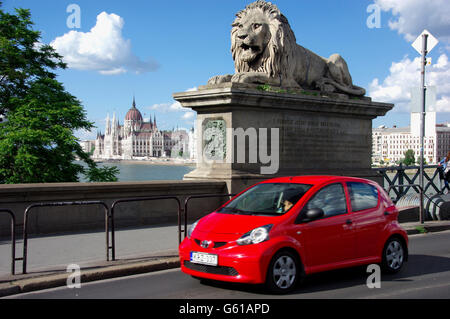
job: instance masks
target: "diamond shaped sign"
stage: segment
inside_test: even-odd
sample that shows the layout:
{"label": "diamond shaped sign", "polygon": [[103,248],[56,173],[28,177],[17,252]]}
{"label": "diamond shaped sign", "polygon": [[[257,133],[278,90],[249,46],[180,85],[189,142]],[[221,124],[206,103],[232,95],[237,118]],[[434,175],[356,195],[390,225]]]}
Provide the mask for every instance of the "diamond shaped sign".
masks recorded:
{"label": "diamond shaped sign", "polygon": [[427,34],[428,35],[427,40],[427,53],[428,53],[437,45],[439,41],[428,31],[425,29],[416,39],[412,44],[412,47],[420,54],[422,54],[422,36],[423,34]]}

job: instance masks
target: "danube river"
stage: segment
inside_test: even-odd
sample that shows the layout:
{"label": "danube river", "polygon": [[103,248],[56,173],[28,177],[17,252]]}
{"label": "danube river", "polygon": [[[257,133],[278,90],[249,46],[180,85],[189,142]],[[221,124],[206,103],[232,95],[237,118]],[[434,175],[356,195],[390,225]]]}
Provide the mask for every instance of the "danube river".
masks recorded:
{"label": "danube river", "polygon": [[[196,167],[193,165],[185,165],[159,164],[147,162],[142,162],[123,161],[119,162],[106,162],[98,163],[98,167],[105,166],[116,166],[120,171],[118,177],[119,181],[139,181],[162,180],[182,180],[184,175],[191,171]],[[81,182],[86,181],[82,178],[79,178]]]}

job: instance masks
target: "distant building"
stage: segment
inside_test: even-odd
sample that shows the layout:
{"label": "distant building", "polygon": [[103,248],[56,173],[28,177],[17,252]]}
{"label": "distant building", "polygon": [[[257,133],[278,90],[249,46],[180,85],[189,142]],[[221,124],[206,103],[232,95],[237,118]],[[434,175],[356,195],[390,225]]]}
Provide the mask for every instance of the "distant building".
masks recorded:
{"label": "distant building", "polygon": [[153,120],[144,121],[141,113],[136,107],[135,99],[133,98],[132,106],[126,114],[123,125],[120,124],[114,113],[112,120],[107,115],[105,131],[103,134],[99,132],[96,137],[93,158],[98,159],[140,159],[152,157],[171,157],[188,156],[189,134],[184,130],[163,131],[158,129],[155,115]]}
{"label": "distant building", "polygon": [[[372,162],[377,163],[381,161],[393,164],[403,159],[406,151],[412,149],[414,153],[416,161],[420,159],[420,113],[411,113],[410,127],[394,128],[388,128],[384,126],[379,127],[372,130]],[[425,119],[424,154],[424,158],[428,164],[435,164],[450,151],[450,124],[436,124],[436,112],[427,112]]]}
{"label": "distant building", "polygon": [[81,147],[84,152],[89,153],[95,149],[95,141],[91,140],[84,140],[80,142]]}

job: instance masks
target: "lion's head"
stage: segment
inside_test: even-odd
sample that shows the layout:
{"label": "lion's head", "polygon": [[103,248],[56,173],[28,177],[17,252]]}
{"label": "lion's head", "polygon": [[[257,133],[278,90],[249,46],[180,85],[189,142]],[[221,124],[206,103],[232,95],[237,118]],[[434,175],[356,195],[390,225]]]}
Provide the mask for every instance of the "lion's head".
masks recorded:
{"label": "lion's head", "polygon": [[247,72],[263,72],[273,77],[282,74],[286,74],[284,68],[288,67],[289,58],[293,53],[293,48],[296,43],[295,35],[292,31],[286,18],[282,15],[277,7],[269,2],[259,0],[247,6],[248,7],[236,14],[236,18],[232,25],[231,38],[231,49],[235,67],[236,73]]}

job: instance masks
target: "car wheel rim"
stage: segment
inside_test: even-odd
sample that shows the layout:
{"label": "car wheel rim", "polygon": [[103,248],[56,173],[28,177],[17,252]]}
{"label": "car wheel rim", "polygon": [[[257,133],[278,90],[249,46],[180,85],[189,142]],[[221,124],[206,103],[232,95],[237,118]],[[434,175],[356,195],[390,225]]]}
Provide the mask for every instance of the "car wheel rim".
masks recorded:
{"label": "car wheel rim", "polygon": [[397,241],[393,241],[391,242],[390,242],[386,250],[386,260],[388,265],[391,269],[395,270],[399,269],[402,265],[403,261],[403,248],[401,244]]}
{"label": "car wheel rim", "polygon": [[291,257],[287,256],[280,256],[275,262],[273,268],[273,278],[275,283],[279,288],[284,289],[291,287],[294,282],[296,275],[296,268],[295,261]]}

